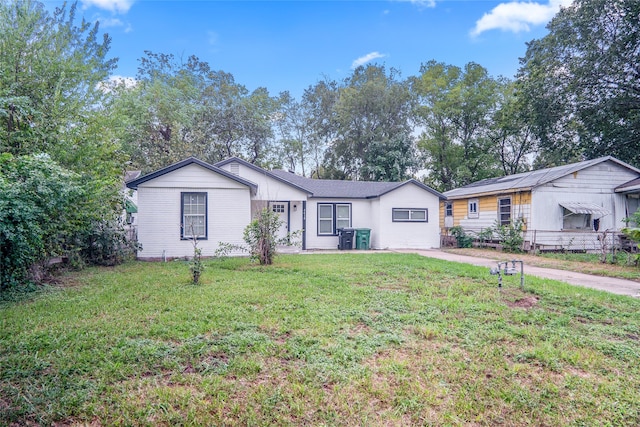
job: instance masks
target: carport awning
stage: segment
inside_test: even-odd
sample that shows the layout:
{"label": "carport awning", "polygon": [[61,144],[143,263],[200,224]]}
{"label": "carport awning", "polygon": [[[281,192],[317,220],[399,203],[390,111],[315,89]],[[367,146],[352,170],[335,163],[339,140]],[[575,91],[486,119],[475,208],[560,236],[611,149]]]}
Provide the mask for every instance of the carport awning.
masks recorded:
{"label": "carport awning", "polygon": [[559,204],[569,211],[574,214],[589,214],[600,217],[602,216],[609,215],[611,212],[605,208],[592,203],[580,202],[564,202]]}

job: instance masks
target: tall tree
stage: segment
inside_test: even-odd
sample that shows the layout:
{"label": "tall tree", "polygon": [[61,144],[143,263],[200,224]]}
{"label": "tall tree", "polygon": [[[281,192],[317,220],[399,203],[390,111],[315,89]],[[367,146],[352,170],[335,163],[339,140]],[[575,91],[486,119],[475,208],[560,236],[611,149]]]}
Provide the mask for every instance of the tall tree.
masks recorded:
{"label": "tall tree", "polygon": [[422,65],[420,76],[413,80],[413,89],[419,98],[416,113],[420,124],[424,129],[418,145],[425,159],[428,172],[427,179],[432,186],[444,191],[497,174],[498,160],[491,140],[488,135],[490,120],[497,107],[497,81],[489,76],[486,69],[475,63],[469,63],[462,69],[458,67],[434,61]]}
{"label": "tall tree", "polygon": [[337,131],[336,122],[336,113],[335,106],[339,96],[338,83],[332,80],[324,79],[309,87],[305,90],[301,102],[305,115],[310,127],[310,131],[307,142],[310,153],[310,157],[313,168],[309,175],[315,177],[321,177],[324,173],[324,167],[322,166],[327,149],[335,137]]}
{"label": "tall tree", "polygon": [[259,88],[252,92],[236,82],[230,73],[212,70],[209,64],[192,55],[184,62],[171,55],[146,52],[146,56],[141,58],[136,84],[132,87],[122,84],[117,89],[116,111],[128,117],[123,123],[123,139],[135,165],[146,171],[153,170],[192,155],[212,163],[231,156],[238,156],[253,163],[264,164],[269,163],[270,147],[273,136],[272,119],[279,104],[277,98],[271,97],[265,88]]}
{"label": "tall tree", "polygon": [[98,24],[91,24],[83,20],[76,26],[76,4],[59,7],[50,15],[40,3],[28,0],[0,2],[0,150],[17,155],[45,152],[67,166],[75,168],[79,151],[87,156],[86,161],[97,160],[96,156],[103,154],[102,161],[111,157],[115,149],[108,140],[92,138],[92,130],[104,116],[104,111],[99,108],[105,96],[101,86],[115,66],[116,60],[107,58],[111,38],[106,34],[99,40]]}
{"label": "tall tree", "polygon": [[515,174],[529,170],[532,157],[537,147],[537,139],[520,98],[515,95],[515,83],[504,79],[500,79],[497,91],[498,107],[492,116],[488,136],[492,142],[499,159],[503,175]]}
{"label": "tall tree", "polygon": [[413,142],[411,138],[412,97],[407,82],[400,80],[397,70],[391,69],[388,73],[384,66],[369,65],[356,68],[351,76],[344,81],[344,85],[340,87],[334,109],[335,136],[325,158],[325,175],[335,178],[374,180],[384,179],[386,175],[377,173],[376,161],[381,158],[379,154],[375,155],[370,151],[375,148],[377,152],[385,151],[385,146],[394,145],[393,150],[403,150],[402,154],[396,157],[405,160],[402,164],[397,163],[401,170],[396,174],[402,178],[407,177],[413,164]]}
{"label": "tall tree", "polygon": [[571,6],[562,9],[548,26],[549,34],[543,38],[529,43],[526,55],[522,60],[518,78],[521,97],[528,102],[536,132],[540,140],[543,155],[541,165],[547,165],[583,157],[591,158],[606,155],[613,155],[629,162],[640,163],[640,46],[640,3],[636,0],[575,0]]}

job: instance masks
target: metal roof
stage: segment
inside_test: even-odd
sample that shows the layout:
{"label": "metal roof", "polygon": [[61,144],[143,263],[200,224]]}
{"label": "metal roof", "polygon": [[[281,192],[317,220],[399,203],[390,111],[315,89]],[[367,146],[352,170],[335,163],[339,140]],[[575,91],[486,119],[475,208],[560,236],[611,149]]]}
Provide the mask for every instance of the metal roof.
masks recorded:
{"label": "metal roof", "polygon": [[568,210],[574,214],[585,214],[598,215],[603,216],[611,214],[609,210],[601,206],[592,203],[582,202],[561,202],[560,205]]}
{"label": "metal roof", "polygon": [[634,193],[639,192],[640,188],[640,178],[636,178],[615,188],[615,192],[622,193]]}
{"label": "metal roof", "polygon": [[621,166],[640,174],[640,170],[617,159],[610,156],[594,159],[576,163],[555,167],[500,177],[487,179],[476,182],[463,187],[451,190],[444,193],[447,198],[460,198],[468,196],[484,194],[491,194],[521,190],[519,191],[529,190],[536,187],[553,181],[573,173],[607,161],[611,161]]}

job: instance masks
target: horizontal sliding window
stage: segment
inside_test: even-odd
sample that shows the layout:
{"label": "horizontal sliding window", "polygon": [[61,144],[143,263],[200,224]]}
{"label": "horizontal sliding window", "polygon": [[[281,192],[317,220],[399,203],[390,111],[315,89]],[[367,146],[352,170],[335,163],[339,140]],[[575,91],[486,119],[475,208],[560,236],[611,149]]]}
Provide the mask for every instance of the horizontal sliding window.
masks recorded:
{"label": "horizontal sliding window", "polygon": [[395,222],[428,222],[428,209],[398,208],[392,208],[392,220]]}

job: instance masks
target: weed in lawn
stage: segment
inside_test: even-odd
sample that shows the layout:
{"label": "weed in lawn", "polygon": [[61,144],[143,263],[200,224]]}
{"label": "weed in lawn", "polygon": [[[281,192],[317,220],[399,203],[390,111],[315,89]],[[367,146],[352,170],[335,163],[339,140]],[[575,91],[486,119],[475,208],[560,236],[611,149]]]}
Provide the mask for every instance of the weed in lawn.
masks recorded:
{"label": "weed in lawn", "polygon": [[132,263],[109,269],[92,269],[70,275],[76,287],[50,289],[29,300],[0,305],[0,424],[246,425],[447,425],[473,424],[544,425],[639,425],[640,386],[638,300],[531,278],[524,293],[514,284],[499,292],[485,269],[401,254],[282,255],[275,268],[252,265],[245,259],[208,260],[198,287],[183,285],[187,263]]}

